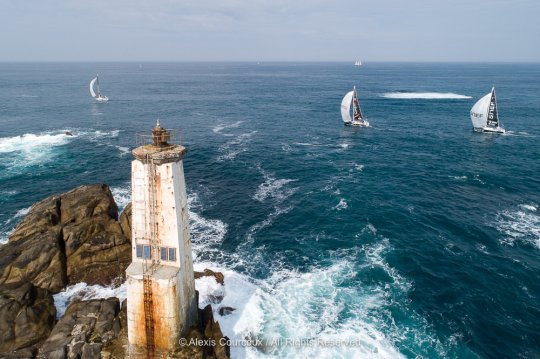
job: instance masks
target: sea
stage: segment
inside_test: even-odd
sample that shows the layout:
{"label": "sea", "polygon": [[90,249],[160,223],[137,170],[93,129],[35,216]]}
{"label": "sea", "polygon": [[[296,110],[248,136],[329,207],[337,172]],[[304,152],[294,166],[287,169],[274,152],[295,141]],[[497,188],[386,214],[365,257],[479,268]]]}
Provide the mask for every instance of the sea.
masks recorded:
{"label": "sea", "polygon": [[[137,146],[137,134],[148,134],[158,119],[163,127],[177,130],[175,139],[189,150],[184,160],[195,270],[210,268],[225,274],[225,286],[218,285],[212,277],[196,280],[201,307],[211,303],[225,335],[231,339],[232,358],[540,358],[540,64],[494,63],[366,63],[358,68],[349,63],[0,63],[0,242],[6,242],[11,231],[37,201],[84,184],[108,183],[121,210],[130,200],[131,150]],[[495,85],[500,119],[507,132],[503,135],[473,133],[469,109]],[[72,298],[126,297],[125,287],[88,286],[82,282],[54,296],[60,315]],[[362,109],[372,127],[364,128],[344,126],[340,114],[341,99],[356,85]],[[111,99],[106,103],[95,103],[88,92],[89,81],[98,73],[103,94]],[[230,315],[220,316],[216,311],[225,306],[236,308]]]}

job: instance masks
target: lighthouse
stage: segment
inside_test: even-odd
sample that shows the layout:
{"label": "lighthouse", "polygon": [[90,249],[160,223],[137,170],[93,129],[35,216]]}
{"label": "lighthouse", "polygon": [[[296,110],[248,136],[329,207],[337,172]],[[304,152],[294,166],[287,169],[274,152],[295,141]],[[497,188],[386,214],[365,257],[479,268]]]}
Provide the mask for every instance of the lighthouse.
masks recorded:
{"label": "lighthouse", "polygon": [[174,143],[171,132],[161,127],[158,121],[151,134],[141,135],[142,145],[133,150],[132,173],[132,262],[126,271],[128,335],[130,357],[154,358],[159,357],[177,345],[179,340],[197,320],[197,300],[194,281],[186,190],[182,160],[187,151],[185,147]]}

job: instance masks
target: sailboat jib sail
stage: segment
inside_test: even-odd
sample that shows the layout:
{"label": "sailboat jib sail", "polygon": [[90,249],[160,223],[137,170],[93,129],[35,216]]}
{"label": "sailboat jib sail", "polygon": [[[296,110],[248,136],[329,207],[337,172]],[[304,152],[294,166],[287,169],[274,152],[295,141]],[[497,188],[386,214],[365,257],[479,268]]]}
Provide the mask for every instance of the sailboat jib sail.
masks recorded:
{"label": "sailboat jib sail", "polygon": [[353,91],[350,91],[343,97],[341,105],[341,113],[343,121],[343,122],[347,124],[352,122],[352,118],[350,114],[350,109],[351,103],[353,96]]}
{"label": "sailboat jib sail", "polygon": [[[365,120],[361,110],[356,91],[355,86],[352,91],[349,92],[343,97],[341,105],[341,113],[343,121],[346,125],[361,126],[365,127],[369,126],[369,122]],[[351,108],[352,110],[352,117],[351,114]]]}
{"label": "sailboat jib sail", "polygon": [[498,112],[496,100],[495,89],[493,88],[491,92],[487,94],[475,103],[470,112],[470,115],[474,130],[480,132],[491,132],[504,133],[505,131],[499,124]]}
{"label": "sailboat jib sail", "polygon": [[[98,102],[107,102],[109,98],[101,94],[100,90],[99,81],[99,76],[96,75],[96,77],[92,79],[89,85],[90,91],[91,96]],[[94,89],[94,85],[95,86],[97,90],[97,94]]]}

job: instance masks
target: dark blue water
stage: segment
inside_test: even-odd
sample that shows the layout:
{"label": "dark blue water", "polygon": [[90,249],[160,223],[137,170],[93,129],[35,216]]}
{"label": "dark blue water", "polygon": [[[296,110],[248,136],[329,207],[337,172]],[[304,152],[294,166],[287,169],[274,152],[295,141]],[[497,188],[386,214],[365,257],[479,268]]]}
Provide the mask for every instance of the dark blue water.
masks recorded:
{"label": "dark blue water", "polygon": [[[121,206],[129,201],[130,151],[135,145],[136,133],[147,131],[159,117],[163,126],[180,130],[182,143],[190,150],[185,162],[196,267],[213,266],[226,272],[225,303],[239,309],[220,321],[229,337],[314,338],[321,341],[354,339],[354,344],[331,347],[284,345],[264,353],[252,348],[232,348],[236,357],[398,358],[540,358],[540,162],[540,65],[505,64],[367,64],[359,69],[349,64],[102,64],[0,64],[0,233],[3,241],[34,201],[85,183],[108,182]],[[468,113],[475,102],[496,84],[499,110],[507,135],[473,134]],[[339,114],[340,98],[356,84],[363,110],[372,128],[343,127]],[[88,93],[88,82],[99,72],[103,93],[111,99],[107,104],[94,104]],[[412,99],[395,99],[395,93],[455,93],[442,100],[421,94]],[[197,282],[203,300],[218,289],[205,282]],[[74,137],[63,135],[69,129]]]}

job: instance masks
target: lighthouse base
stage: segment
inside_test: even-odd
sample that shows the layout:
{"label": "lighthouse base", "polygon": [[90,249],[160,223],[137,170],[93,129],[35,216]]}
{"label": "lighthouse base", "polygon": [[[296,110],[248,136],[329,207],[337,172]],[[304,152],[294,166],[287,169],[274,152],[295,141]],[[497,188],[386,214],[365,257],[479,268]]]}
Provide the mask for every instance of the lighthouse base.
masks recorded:
{"label": "lighthouse base", "polygon": [[127,311],[129,352],[135,354],[130,356],[137,357],[136,353],[143,353],[152,354],[165,352],[177,346],[181,337],[186,335],[189,327],[197,323],[197,296],[188,296],[192,299],[187,302],[181,298],[186,298],[180,277],[180,269],[175,267],[159,265],[155,266],[153,271],[147,270],[143,272],[143,263],[135,262],[126,269],[127,295]]}

